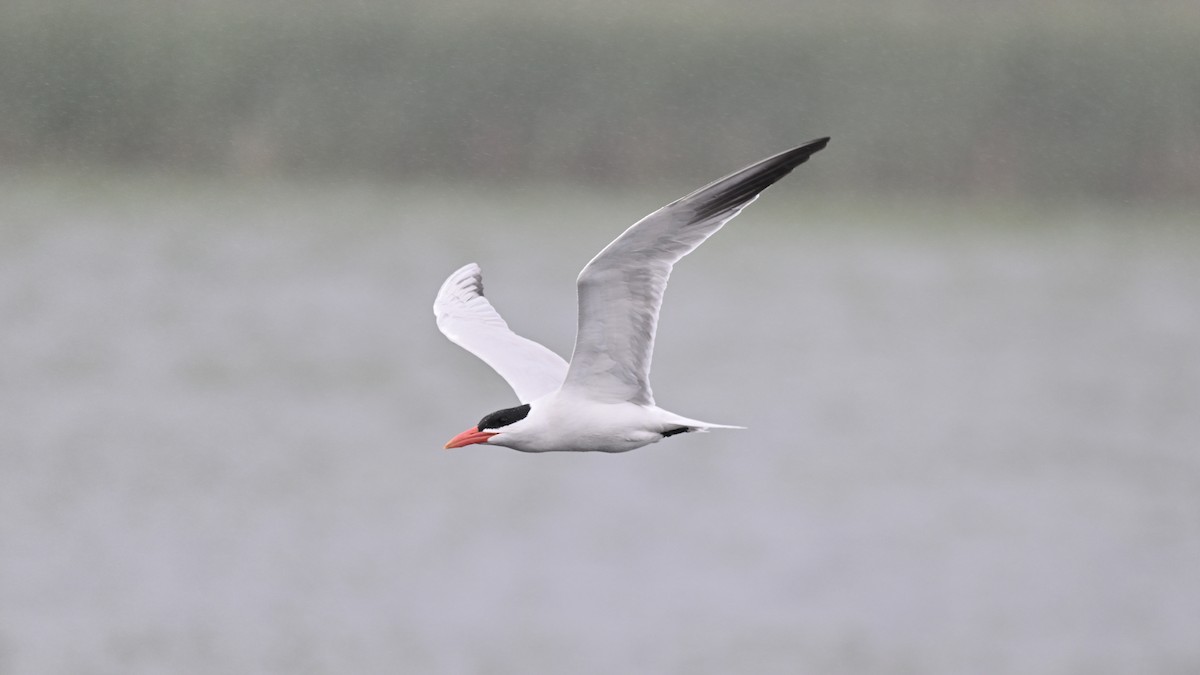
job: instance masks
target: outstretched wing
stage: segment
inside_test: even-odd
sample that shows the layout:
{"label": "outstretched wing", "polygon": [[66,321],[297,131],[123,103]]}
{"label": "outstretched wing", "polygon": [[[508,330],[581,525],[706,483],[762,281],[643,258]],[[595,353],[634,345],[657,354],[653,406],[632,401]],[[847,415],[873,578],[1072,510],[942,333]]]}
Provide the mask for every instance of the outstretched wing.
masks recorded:
{"label": "outstretched wing", "polygon": [[739,213],[763,191],[827,145],[829,138],[821,138],[755,163],[694,192],[650,214],[626,230],[588,263],[578,278],[578,329],[575,348],[563,388],[599,401],[628,401],[649,406],[654,401],[648,378],[656,329],[663,295],[673,265]]}
{"label": "outstretched wing", "polygon": [[439,329],[452,341],[478,357],[490,366],[508,383],[523,404],[559,388],[563,382],[568,366],[560,356],[538,343],[515,334],[483,295],[481,271],[477,264],[471,263],[461,268],[449,276],[439,291],[433,307]]}

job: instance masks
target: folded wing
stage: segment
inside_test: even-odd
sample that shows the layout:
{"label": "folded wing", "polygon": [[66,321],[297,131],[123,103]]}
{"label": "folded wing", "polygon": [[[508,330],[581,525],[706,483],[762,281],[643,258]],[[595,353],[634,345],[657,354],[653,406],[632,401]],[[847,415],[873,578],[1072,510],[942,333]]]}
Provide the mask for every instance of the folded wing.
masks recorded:
{"label": "folded wing", "polygon": [[440,289],[433,307],[439,329],[452,341],[478,357],[490,366],[508,383],[523,404],[559,388],[563,381],[569,366],[562,358],[542,345],[512,332],[484,295],[480,267],[472,262],[449,276]]}
{"label": "folded wing", "polygon": [[702,188],[650,214],[626,230],[588,263],[578,278],[578,329],[575,348],[563,388],[599,401],[628,401],[645,405],[654,404],[649,377],[656,328],[663,295],[673,264],[688,254],[756,198],[760,192],[792,171],[830,141],[823,137],[761,161]]}

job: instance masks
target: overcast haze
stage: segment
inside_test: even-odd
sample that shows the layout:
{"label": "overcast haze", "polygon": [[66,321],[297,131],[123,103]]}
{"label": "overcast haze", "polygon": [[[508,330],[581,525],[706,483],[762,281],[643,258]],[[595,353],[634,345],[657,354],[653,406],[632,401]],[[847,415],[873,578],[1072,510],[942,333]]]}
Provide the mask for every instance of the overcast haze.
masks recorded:
{"label": "overcast haze", "polygon": [[[628,4],[486,3],[51,1],[0,5],[0,595],[0,673],[1013,673],[1191,673],[1200,670],[1200,266],[1200,18],[1191,2],[908,2]],[[514,329],[567,356],[574,336],[574,275],[591,256],[637,218],[710,180],[786,147],[827,134],[834,140],[677,267],[664,306],[652,379],[658,402],[682,414],[750,428],[675,437],[624,455],[527,455],[500,448],[440,449],[448,438],[515,400],[501,379],[437,332],[429,306],[444,276],[468,261],[482,265],[489,296]]]}

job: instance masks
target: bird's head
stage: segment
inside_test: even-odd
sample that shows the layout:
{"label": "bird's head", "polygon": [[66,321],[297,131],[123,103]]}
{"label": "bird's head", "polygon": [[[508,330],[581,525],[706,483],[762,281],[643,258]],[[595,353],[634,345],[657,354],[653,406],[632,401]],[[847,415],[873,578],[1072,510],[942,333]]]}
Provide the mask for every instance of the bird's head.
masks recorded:
{"label": "bird's head", "polygon": [[503,445],[503,438],[506,433],[514,430],[512,426],[525,419],[532,407],[527,403],[522,405],[497,411],[484,416],[477,425],[459,434],[450,440],[444,447],[448,449],[461,447],[473,444],[489,444]]}

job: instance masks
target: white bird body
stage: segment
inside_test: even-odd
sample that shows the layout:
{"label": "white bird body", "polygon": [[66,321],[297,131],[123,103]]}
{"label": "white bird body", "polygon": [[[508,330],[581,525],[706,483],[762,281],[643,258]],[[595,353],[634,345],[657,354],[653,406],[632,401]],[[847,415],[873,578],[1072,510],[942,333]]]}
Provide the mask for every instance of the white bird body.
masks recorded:
{"label": "white bird body", "polygon": [[827,145],[829,138],[822,138],[763,160],[700,189],[648,215],[621,234],[585,266],[577,282],[579,305],[576,343],[570,364],[542,345],[513,333],[484,296],[480,269],[474,262],[459,269],[444,282],[433,305],[439,329],[450,339],[491,365],[512,387],[522,405],[495,411],[445,445],[450,448],[474,444],[498,445],[526,452],[571,451],[625,452],[679,433],[738,427],[702,422],[669,412],[656,406],[648,379],[660,306],[673,265],[733,218],[765,189]]}
{"label": "white bird body", "polygon": [[703,422],[682,417],[653,405],[642,405],[627,401],[617,402],[601,402],[566,391],[558,390],[532,402],[531,409],[537,411],[536,417],[532,412],[523,419],[503,427],[503,432],[489,440],[489,444],[503,446],[528,452],[581,451],[625,452],[661,440],[668,432],[705,431],[711,428],[741,428]]}

